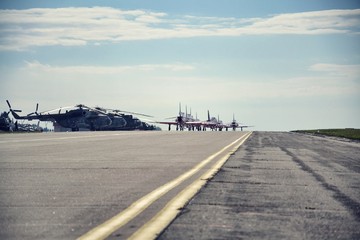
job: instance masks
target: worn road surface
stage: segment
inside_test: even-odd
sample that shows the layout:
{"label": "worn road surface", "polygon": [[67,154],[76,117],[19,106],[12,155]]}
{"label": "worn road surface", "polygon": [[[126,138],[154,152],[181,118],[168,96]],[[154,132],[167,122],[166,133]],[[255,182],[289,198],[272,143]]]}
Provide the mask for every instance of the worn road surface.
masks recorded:
{"label": "worn road surface", "polygon": [[175,221],[162,234],[158,239],[293,239],[360,239],[360,143],[349,142],[300,134],[279,132],[254,132],[250,137],[226,163],[221,170],[182,211]]}
{"label": "worn road surface", "polygon": [[[203,177],[219,158],[226,159],[230,149],[220,150],[234,141],[245,137],[245,133],[239,132],[80,132],[76,133],[41,134],[0,134],[0,239],[74,239],[90,235],[90,239],[99,239],[102,235],[112,239],[125,239],[130,237],[161,212],[168,203],[179,200],[178,194]],[[160,234],[159,239],[360,239],[360,143],[349,142],[285,132],[254,132],[228,160],[218,173],[181,212],[168,228]],[[109,233],[96,236],[107,229]],[[153,223],[158,224],[157,217]]]}
{"label": "worn road surface", "polygon": [[[203,174],[223,153],[217,155],[200,167],[193,168],[201,162],[231,143],[245,135],[245,132],[93,132],[26,134],[0,134],[0,239],[75,239],[96,228],[113,217],[120,215],[118,219],[100,228],[101,234],[104,229],[110,229],[106,236],[115,239],[124,239],[128,237],[163,208],[166,203],[185,187]],[[179,180],[178,177],[193,170]],[[99,239],[98,234],[92,239]],[[153,191],[160,188],[161,191]]]}

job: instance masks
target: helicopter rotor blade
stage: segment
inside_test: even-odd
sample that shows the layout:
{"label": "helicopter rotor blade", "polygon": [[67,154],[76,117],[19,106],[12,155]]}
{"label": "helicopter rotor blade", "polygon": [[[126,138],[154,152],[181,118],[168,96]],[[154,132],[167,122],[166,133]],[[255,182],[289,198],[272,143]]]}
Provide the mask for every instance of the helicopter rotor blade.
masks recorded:
{"label": "helicopter rotor blade", "polygon": [[126,113],[142,116],[149,117],[153,118],[154,116],[149,115],[141,113],[127,111],[116,109],[105,109],[111,111],[112,111],[116,113]]}
{"label": "helicopter rotor blade", "polygon": [[6,100],[7,104],[11,110],[11,106],[8,100]]}
{"label": "helicopter rotor blade", "polygon": [[39,105],[38,102],[36,106],[35,112],[33,112],[26,115],[29,116],[36,114],[34,115],[40,115],[38,113],[38,109]]}
{"label": "helicopter rotor blade", "polygon": [[89,109],[101,115],[107,116],[108,114],[106,110],[106,109],[99,107],[94,107],[96,108],[90,107],[88,107]]}
{"label": "helicopter rotor blade", "polygon": [[9,112],[13,111],[14,112],[22,112],[22,110],[13,110],[9,101],[7,99],[6,101],[10,111]]}
{"label": "helicopter rotor blade", "polygon": [[132,114],[143,116],[153,118],[154,116],[149,115],[140,113],[125,111],[120,111],[122,112]]}

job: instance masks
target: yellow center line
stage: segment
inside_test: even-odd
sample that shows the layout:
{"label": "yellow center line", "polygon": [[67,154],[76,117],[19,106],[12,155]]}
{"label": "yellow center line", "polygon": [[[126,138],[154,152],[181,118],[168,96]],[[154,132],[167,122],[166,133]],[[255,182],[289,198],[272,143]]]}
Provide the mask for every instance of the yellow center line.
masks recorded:
{"label": "yellow center line", "polygon": [[[181,175],[177,178],[167,183],[151,192],[135,202],[123,211],[118,214],[100,225],[96,227],[77,239],[80,240],[104,239],[121,227],[123,226],[133,219],[153,203],[165,194],[192,176],[203,168],[207,164],[215,158],[224,152],[229,148],[235,145],[240,141],[247,138],[250,134],[246,134],[228,145],[219,151],[210,156],[198,164],[193,168],[187,172]],[[227,159],[233,151],[231,153],[226,155]]]}
{"label": "yellow center line", "polygon": [[154,239],[174,220],[181,210],[195,195],[220,169],[225,163],[228,159],[246,140],[250,136],[252,132],[249,132],[246,136],[242,141],[233,148],[233,150],[224,156],[219,160],[205,173],[199,178],[187,187],[176,196],[159,212],[149,221],[140,228],[131,236],[130,236],[129,240],[142,239],[140,240]]}

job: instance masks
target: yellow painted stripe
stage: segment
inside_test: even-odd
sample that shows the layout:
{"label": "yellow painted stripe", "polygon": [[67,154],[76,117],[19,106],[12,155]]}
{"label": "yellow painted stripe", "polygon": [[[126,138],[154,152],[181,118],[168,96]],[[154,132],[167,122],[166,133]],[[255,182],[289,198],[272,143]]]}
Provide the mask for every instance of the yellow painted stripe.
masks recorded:
{"label": "yellow painted stripe", "polygon": [[181,210],[195,195],[207,182],[210,179],[217,173],[230,156],[232,154],[242,145],[251,134],[253,132],[249,132],[246,136],[240,143],[235,146],[231,152],[224,156],[212,166],[212,168],[191,184],[176,196],[156,215],[148,222],[145,224],[128,239],[135,240],[139,239],[143,240],[154,239],[174,220]]}
{"label": "yellow painted stripe", "polygon": [[123,226],[133,219],[153,203],[165,194],[202,169],[205,165],[224,152],[229,148],[235,145],[240,141],[249,135],[244,135],[214,154],[210,156],[198,164],[193,168],[187,172],[181,175],[177,178],[156,189],[150,193],[146,195],[132,204],[126,209],[117,215],[78,238],[80,240],[104,239],[121,227]]}

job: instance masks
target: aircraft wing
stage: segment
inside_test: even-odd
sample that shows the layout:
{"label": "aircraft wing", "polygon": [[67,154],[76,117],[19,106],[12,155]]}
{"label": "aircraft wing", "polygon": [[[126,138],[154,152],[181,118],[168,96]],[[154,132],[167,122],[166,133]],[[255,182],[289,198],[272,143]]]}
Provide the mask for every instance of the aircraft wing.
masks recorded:
{"label": "aircraft wing", "polygon": [[213,122],[202,122],[202,126],[209,127],[213,127],[217,126],[217,123]]}
{"label": "aircraft wing", "polygon": [[255,126],[244,125],[240,125],[236,128],[244,128],[253,127]]}
{"label": "aircraft wing", "polygon": [[241,130],[242,132],[244,127],[245,128],[254,127],[254,126],[243,125],[239,125],[235,128],[240,128]]}
{"label": "aircraft wing", "polygon": [[173,121],[161,121],[157,122],[154,123],[164,124],[173,125],[177,125],[180,123]]}
{"label": "aircraft wing", "polygon": [[253,126],[239,126],[239,128],[242,128],[240,129],[244,128],[255,127]]}
{"label": "aircraft wing", "polygon": [[203,122],[199,121],[189,121],[185,123],[188,125],[195,126],[203,126]]}

